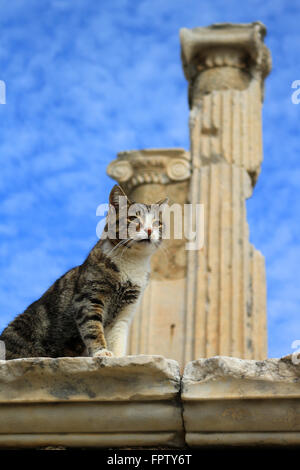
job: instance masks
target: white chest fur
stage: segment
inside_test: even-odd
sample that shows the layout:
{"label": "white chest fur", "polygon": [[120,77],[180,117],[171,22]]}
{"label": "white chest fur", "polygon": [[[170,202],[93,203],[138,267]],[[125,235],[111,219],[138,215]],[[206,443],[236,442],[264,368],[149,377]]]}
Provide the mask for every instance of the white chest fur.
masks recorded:
{"label": "white chest fur", "polygon": [[115,261],[120,271],[121,275],[121,280],[124,281],[130,280],[132,284],[139,286],[142,291],[146,286],[150,271],[150,258],[145,258],[139,257],[135,257],[129,258],[123,260]]}
{"label": "white chest fur", "polygon": [[120,253],[113,251],[110,256],[111,248],[111,244],[107,242],[108,244],[103,246],[103,250],[112,260],[117,266],[120,272],[121,277],[121,281],[125,282],[129,280],[134,284],[139,286],[141,290],[146,287],[149,276],[150,270],[150,262],[151,254],[145,254],[141,251],[135,251],[132,249],[127,250],[124,253],[121,248]]}
{"label": "white chest fur", "polygon": [[134,303],[127,306],[118,314],[114,322],[104,329],[108,347],[116,356],[123,356],[126,352],[129,327],[132,320],[138,304],[142,296],[148,281],[150,270],[150,255],[146,256],[139,252],[129,250],[121,255],[117,255],[110,257],[117,266],[120,272],[121,282],[129,281],[140,289],[139,299]]}

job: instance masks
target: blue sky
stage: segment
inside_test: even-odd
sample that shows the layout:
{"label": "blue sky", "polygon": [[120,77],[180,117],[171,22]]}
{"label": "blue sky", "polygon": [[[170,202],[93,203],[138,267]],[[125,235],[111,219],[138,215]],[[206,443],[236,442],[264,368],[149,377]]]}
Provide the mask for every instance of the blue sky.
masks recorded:
{"label": "blue sky", "polygon": [[266,256],[268,291],[268,317],[269,357],[277,357],[292,352],[291,343],[300,338],[300,247],[299,226],[300,204],[300,159],[299,150],[300,106],[291,103],[292,82],[300,78],[300,2],[248,0],[116,0],[0,0],[0,79],[5,81],[7,89],[6,104],[0,107],[0,329],[38,297],[66,270],[81,263],[96,240],[96,207],[106,199],[113,182],[105,174],[106,167],[119,151],[140,148],[180,147],[189,148],[188,125],[187,86],[180,65],[179,28],[203,26],[216,22],[249,22],[259,20],[266,24],[268,31],[266,42],[272,52],[273,70],[267,80],[263,114],[264,160],[260,177],[252,197],[247,203],[251,242]]}

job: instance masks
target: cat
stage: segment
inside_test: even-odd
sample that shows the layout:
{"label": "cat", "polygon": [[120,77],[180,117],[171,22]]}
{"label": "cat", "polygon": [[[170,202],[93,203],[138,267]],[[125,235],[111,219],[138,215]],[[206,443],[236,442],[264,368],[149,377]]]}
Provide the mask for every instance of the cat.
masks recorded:
{"label": "cat", "polygon": [[[126,354],[127,340],[129,327],[138,303],[144,291],[150,276],[150,258],[161,244],[163,231],[162,213],[168,200],[160,201],[154,205],[140,205],[134,215],[129,215],[133,204],[120,186],[115,185],[109,194],[109,208],[102,236],[90,252],[83,264],[70,270],[56,281],[42,296],[19,315],[5,328],[0,337],[5,343],[7,360],[28,357],[122,356]],[[126,238],[120,236],[124,227],[130,230]]]}

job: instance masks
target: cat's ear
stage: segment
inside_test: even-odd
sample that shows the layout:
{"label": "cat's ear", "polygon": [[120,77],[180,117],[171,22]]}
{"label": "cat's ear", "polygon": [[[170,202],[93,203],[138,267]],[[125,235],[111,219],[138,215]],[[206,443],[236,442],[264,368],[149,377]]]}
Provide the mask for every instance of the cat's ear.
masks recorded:
{"label": "cat's ear", "polygon": [[[119,185],[115,185],[112,189],[109,196],[109,203],[117,209],[122,202],[127,204],[129,201],[127,196],[123,190]],[[121,198],[126,198],[124,199],[119,199]]]}

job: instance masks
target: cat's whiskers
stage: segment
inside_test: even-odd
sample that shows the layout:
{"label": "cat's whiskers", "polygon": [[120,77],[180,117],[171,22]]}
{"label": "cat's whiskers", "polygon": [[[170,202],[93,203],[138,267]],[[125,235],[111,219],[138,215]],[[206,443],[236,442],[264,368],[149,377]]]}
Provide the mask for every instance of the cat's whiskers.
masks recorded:
{"label": "cat's whiskers", "polygon": [[[125,251],[129,249],[130,247],[125,244],[124,245],[123,249],[121,253],[120,260],[121,260],[123,255]],[[131,241],[130,238],[129,241]]]}
{"label": "cat's whiskers", "polygon": [[[114,254],[115,258],[116,257],[120,255],[121,255],[120,258],[121,259],[123,255],[124,251],[126,251],[129,247],[130,249],[129,243],[134,240],[130,239],[132,238],[126,238],[128,239],[123,239],[113,248],[109,254],[110,254],[117,248],[122,248],[123,246],[123,249],[120,254],[119,250],[115,253]],[[128,247],[127,245],[128,243]]]}
{"label": "cat's whiskers", "polygon": [[110,251],[108,254],[108,256],[112,254],[115,250],[123,245],[129,240],[131,239],[123,239],[115,245]]}

